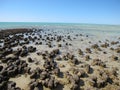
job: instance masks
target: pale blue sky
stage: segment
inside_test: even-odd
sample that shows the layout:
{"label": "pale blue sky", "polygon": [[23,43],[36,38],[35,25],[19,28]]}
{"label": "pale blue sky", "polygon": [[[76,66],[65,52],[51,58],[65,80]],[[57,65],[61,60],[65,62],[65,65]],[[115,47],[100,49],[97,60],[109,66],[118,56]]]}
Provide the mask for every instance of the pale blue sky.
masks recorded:
{"label": "pale blue sky", "polygon": [[120,24],[120,0],[0,0],[0,22],[57,22],[76,23],[88,23],[105,24]]}

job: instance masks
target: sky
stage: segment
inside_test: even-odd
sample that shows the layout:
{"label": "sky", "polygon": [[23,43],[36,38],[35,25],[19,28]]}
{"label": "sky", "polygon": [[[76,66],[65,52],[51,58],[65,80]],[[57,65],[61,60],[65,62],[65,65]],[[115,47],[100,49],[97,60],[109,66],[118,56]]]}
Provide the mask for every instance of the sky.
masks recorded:
{"label": "sky", "polygon": [[103,24],[119,24],[120,26],[120,0],[0,0],[0,22],[54,22],[73,23],[86,23]]}

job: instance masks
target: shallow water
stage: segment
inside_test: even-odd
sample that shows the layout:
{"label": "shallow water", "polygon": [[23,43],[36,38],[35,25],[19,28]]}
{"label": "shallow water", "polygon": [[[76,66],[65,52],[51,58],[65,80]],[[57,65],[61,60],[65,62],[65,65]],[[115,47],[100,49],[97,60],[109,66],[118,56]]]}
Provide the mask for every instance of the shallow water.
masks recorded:
{"label": "shallow water", "polygon": [[106,25],[90,24],[84,24],[80,23],[82,24],[76,23],[50,23],[34,22],[0,22],[0,29],[15,28],[40,28],[46,30],[51,29],[49,30],[54,30],[58,32],[58,30],[60,34],[60,32],[64,33],[68,31],[68,30],[71,31],[75,31],[70,33],[78,34],[76,33],[81,33],[87,35],[93,36],[97,36],[97,38],[102,38],[100,39],[104,38],[102,39],[106,38],[110,38],[114,40],[113,38],[117,38],[120,34],[120,25]]}

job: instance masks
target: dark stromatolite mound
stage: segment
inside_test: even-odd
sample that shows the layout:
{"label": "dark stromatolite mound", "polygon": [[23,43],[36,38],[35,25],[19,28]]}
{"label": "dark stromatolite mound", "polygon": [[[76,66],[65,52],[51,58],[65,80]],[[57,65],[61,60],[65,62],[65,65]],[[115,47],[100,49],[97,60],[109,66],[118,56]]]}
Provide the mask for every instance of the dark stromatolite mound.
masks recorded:
{"label": "dark stromatolite mound", "polygon": [[101,47],[105,48],[109,47],[109,43],[104,42],[106,43],[102,44],[101,43]]}
{"label": "dark stromatolite mound", "polygon": [[46,51],[42,53],[43,59],[47,59],[47,58],[51,59],[55,58],[59,53],[60,55],[60,50],[59,49],[55,49],[49,53],[47,52],[49,51]]}
{"label": "dark stromatolite mound", "polygon": [[[97,70],[98,74],[99,75],[93,76],[91,76],[88,81],[89,85],[91,85],[93,87],[99,88],[97,89],[103,88],[109,84],[115,84],[114,80],[115,80],[117,76],[116,75],[116,71],[112,70],[103,70],[99,69]],[[113,77],[114,77],[114,78],[113,79]]]}
{"label": "dark stromatolite mound", "polygon": [[115,49],[116,54],[117,53],[120,53],[120,47],[119,47]]}
{"label": "dark stromatolite mound", "polygon": [[88,76],[86,72],[84,71],[86,70],[80,69],[74,69],[73,73],[77,75],[78,75],[78,76],[83,78]]}
{"label": "dark stromatolite mound", "polygon": [[40,81],[39,83],[38,81],[34,79],[35,80],[32,80],[29,84],[30,88],[29,86],[29,90],[43,90],[43,87]]}
{"label": "dark stromatolite mound", "polygon": [[15,61],[19,59],[17,56],[10,56],[8,57],[2,58],[1,60],[3,63],[7,63],[8,64]]}
{"label": "dark stromatolite mound", "polygon": [[98,44],[95,44],[91,46],[93,49],[97,49],[99,47]]}
{"label": "dark stromatolite mound", "polygon": [[72,75],[68,72],[66,72],[65,75],[67,79],[71,85],[70,89],[73,90],[78,90],[79,86],[80,77],[78,75],[74,74]]}
{"label": "dark stromatolite mound", "polygon": [[89,61],[90,59],[90,55],[86,55],[85,58],[86,61]]}
{"label": "dark stromatolite mound", "polygon": [[66,54],[68,55],[66,55],[68,59],[72,59],[70,60],[74,59],[74,55],[69,53]]}
{"label": "dark stromatolite mound", "polygon": [[54,78],[50,78],[48,82],[48,86],[49,88],[53,88],[56,87],[56,83]]}
{"label": "dark stromatolite mound", "polygon": [[114,45],[119,43],[119,41],[113,41],[112,40],[111,45]]}
{"label": "dark stromatolite mound", "polygon": [[85,64],[80,67],[84,69],[86,73],[90,74],[94,71],[93,70],[89,64]]}
{"label": "dark stromatolite mound", "polygon": [[77,58],[74,58],[69,61],[75,65],[80,63],[79,62]]}
{"label": "dark stromatolite mound", "polygon": [[13,51],[13,53],[15,56],[19,56],[21,54],[22,50],[22,48],[18,48],[17,50]]}
{"label": "dark stromatolite mound", "polygon": [[29,47],[23,46],[23,49],[18,49],[14,54],[18,56],[21,55],[19,56],[24,57],[28,55],[28,53],[32,53],[36,51],[36,47],[30,46]]}
{"label": "dark stromatolite mound", "polygon": [[50,77],[49,73],[46,71],[42,71],[40,75],[40,79],[42,80],[46,80],[45,79]]}
{"label": "dark stromatolite mound", "polygon": [[34,62],[30,56],[28,59],[29,64],[30,63]]}
{"label": "dark stromatolite mound", "polygon": [[49,60],[46,60],[43,66],[44,66],[45,69],[51,70],[56,68],[56,62],[52,61],[54,60],[47,61]]}
{"label": "dark stromatolite mound", "polygon": [[112,54],[111,59],[114,61],[118,60],[118,57],[114,55],[113,56]]}
{"label": "dark stromatolite mound", "polygon": [[36,79],[40,78],[40,75],[42,71],[40,68],[36,68],[36,70],[31,71],[30,76],[31,79]]}
{"label": "dark stromatolite mound", "polygon": [[23,57],[24,57],[28,55],[28,51],[25,49],[21,51],[20,56]]}
{"label": "dark stromatolite mound", "polygon": [[48,78],[44,81],[42,82],[44,86],[49,88],[52,89],[56,88],[57,87],[59,83],[54,77],[49,77],[51,78]]}
{"label": "dark stromatolite mound", "polygon": [[29,47],[28,48],[28,52],[35,52],[36,51],[36,47],[31,46]]}
{"label": "dark stromatolite mound", "polygon": [[90,64],[94,65],[92,66],[97,65],[105,68],[106,66],[106,64],[99,59],[94,59],[92,63]]}
{"label": "dark stromatolite mound", "polygon": [[16,88],[16,83],[12,81],[8,81],[7,86],[7,90],[21,90],[21,88],[17,87]]}
{"label": "dark stromatolite mound", "polygon": [[[53,88],[57,87],[58,84],[58,81],[55,78],[50,76],[50,73],[44,70],[41,70],[39,71],[39,70],[37,70],[35,71],[35,70],[32,72],[32,74],[31,74],[30,78],[35,79],[34,80],[30,82],[29,86],[30,85],[30,90],[34,90],[35,87],[39,88],[38,87],[40,88],[39,85],[42,87],[43,86],[50,88],[50,89],[53,89]],[[39,82],[36,79],[38,79],[37,77],[38,77],[39,74],[39,78],[41,80],[41,82]],[[33,76],[35,76],[33,77]],[[34,74],[34,75],[33,74]],[[32,76],[32,77],[31,77]],[[41,89],[40,90],[41,90]]]}
{"label": "dark stromatolite mound", "polygon": [[53,71],[56,76],[59,76],[60,72],[60,70],[57,66]]}
{"label": "dark stromatolite mound", "polygon": [[7,49],[3,51],[2,55],[5,56],[11,54],[13,51],[13,49],[9,48],[11,49],[7,48],[5,48]]}
{"label": "dark stromatolite mound", "polygon": [[92,52],[90,48],[86,48],[86,53],[91,53]]}
{"label": "dark stromatolite mound", "polygon": [[[9,58],[7,62],[7,66],[3,68],[2,69],[0,72],[0,79],[1,85],[0,83],[0,88],[3,88],[1,89],[0,90],[20,90],[20,88],[15,86],[11,87],[11,86],[8,87],[7,85],[11,85],[11,82],[10,84],[8,80],[10,79],[8,78],[15,77],[19,74],[21,74],[26,73],[27,63],[24,61],[18,59],[20,58],[15,58],[15,60],[12,56],[11,58]],[[8,88],[10,89],[5,89]]]}
{"label": "dark stromatolite mound", "polygon": [[3,67],[4,66],[0,65],[0,71],[2,71]]}
{"label": "dark stromatolite mound", "polygon": [[79,55],[83,55],[83,52],[80,48],[78,51]]}
{"label": "dark stromatolite mound", "polygon": [[[8,81],[10,77],[8,76],[8,72],[7,68],[3,68],[0,72],[0,90],[16,90],[15,84],[13,83],[9,83],[9,81]],[[11,89],[8,89],[8,85],[10,84],[14,87],[11,87]],[[12,89],[13,88],[15,89]]]}

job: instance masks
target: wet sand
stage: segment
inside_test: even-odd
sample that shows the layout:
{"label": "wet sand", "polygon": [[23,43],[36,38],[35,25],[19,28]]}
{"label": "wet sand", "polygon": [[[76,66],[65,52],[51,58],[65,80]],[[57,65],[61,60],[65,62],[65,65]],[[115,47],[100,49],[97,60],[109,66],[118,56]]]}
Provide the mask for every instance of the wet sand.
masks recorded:
{"label": "wet sand", "polygon": [[5,31],[0,31],[0,90],[119,90],[120,88],[120,37],[116,36],[114,40],[108,37],[104,38],[101,36],[95,35],[97,36],[93,36],[81,33],[75,33],[75,31],[71,30],[65,31],[67,32],[61,31],[50,30],[38,29],[13,29],[12,31],[10,30]]}

